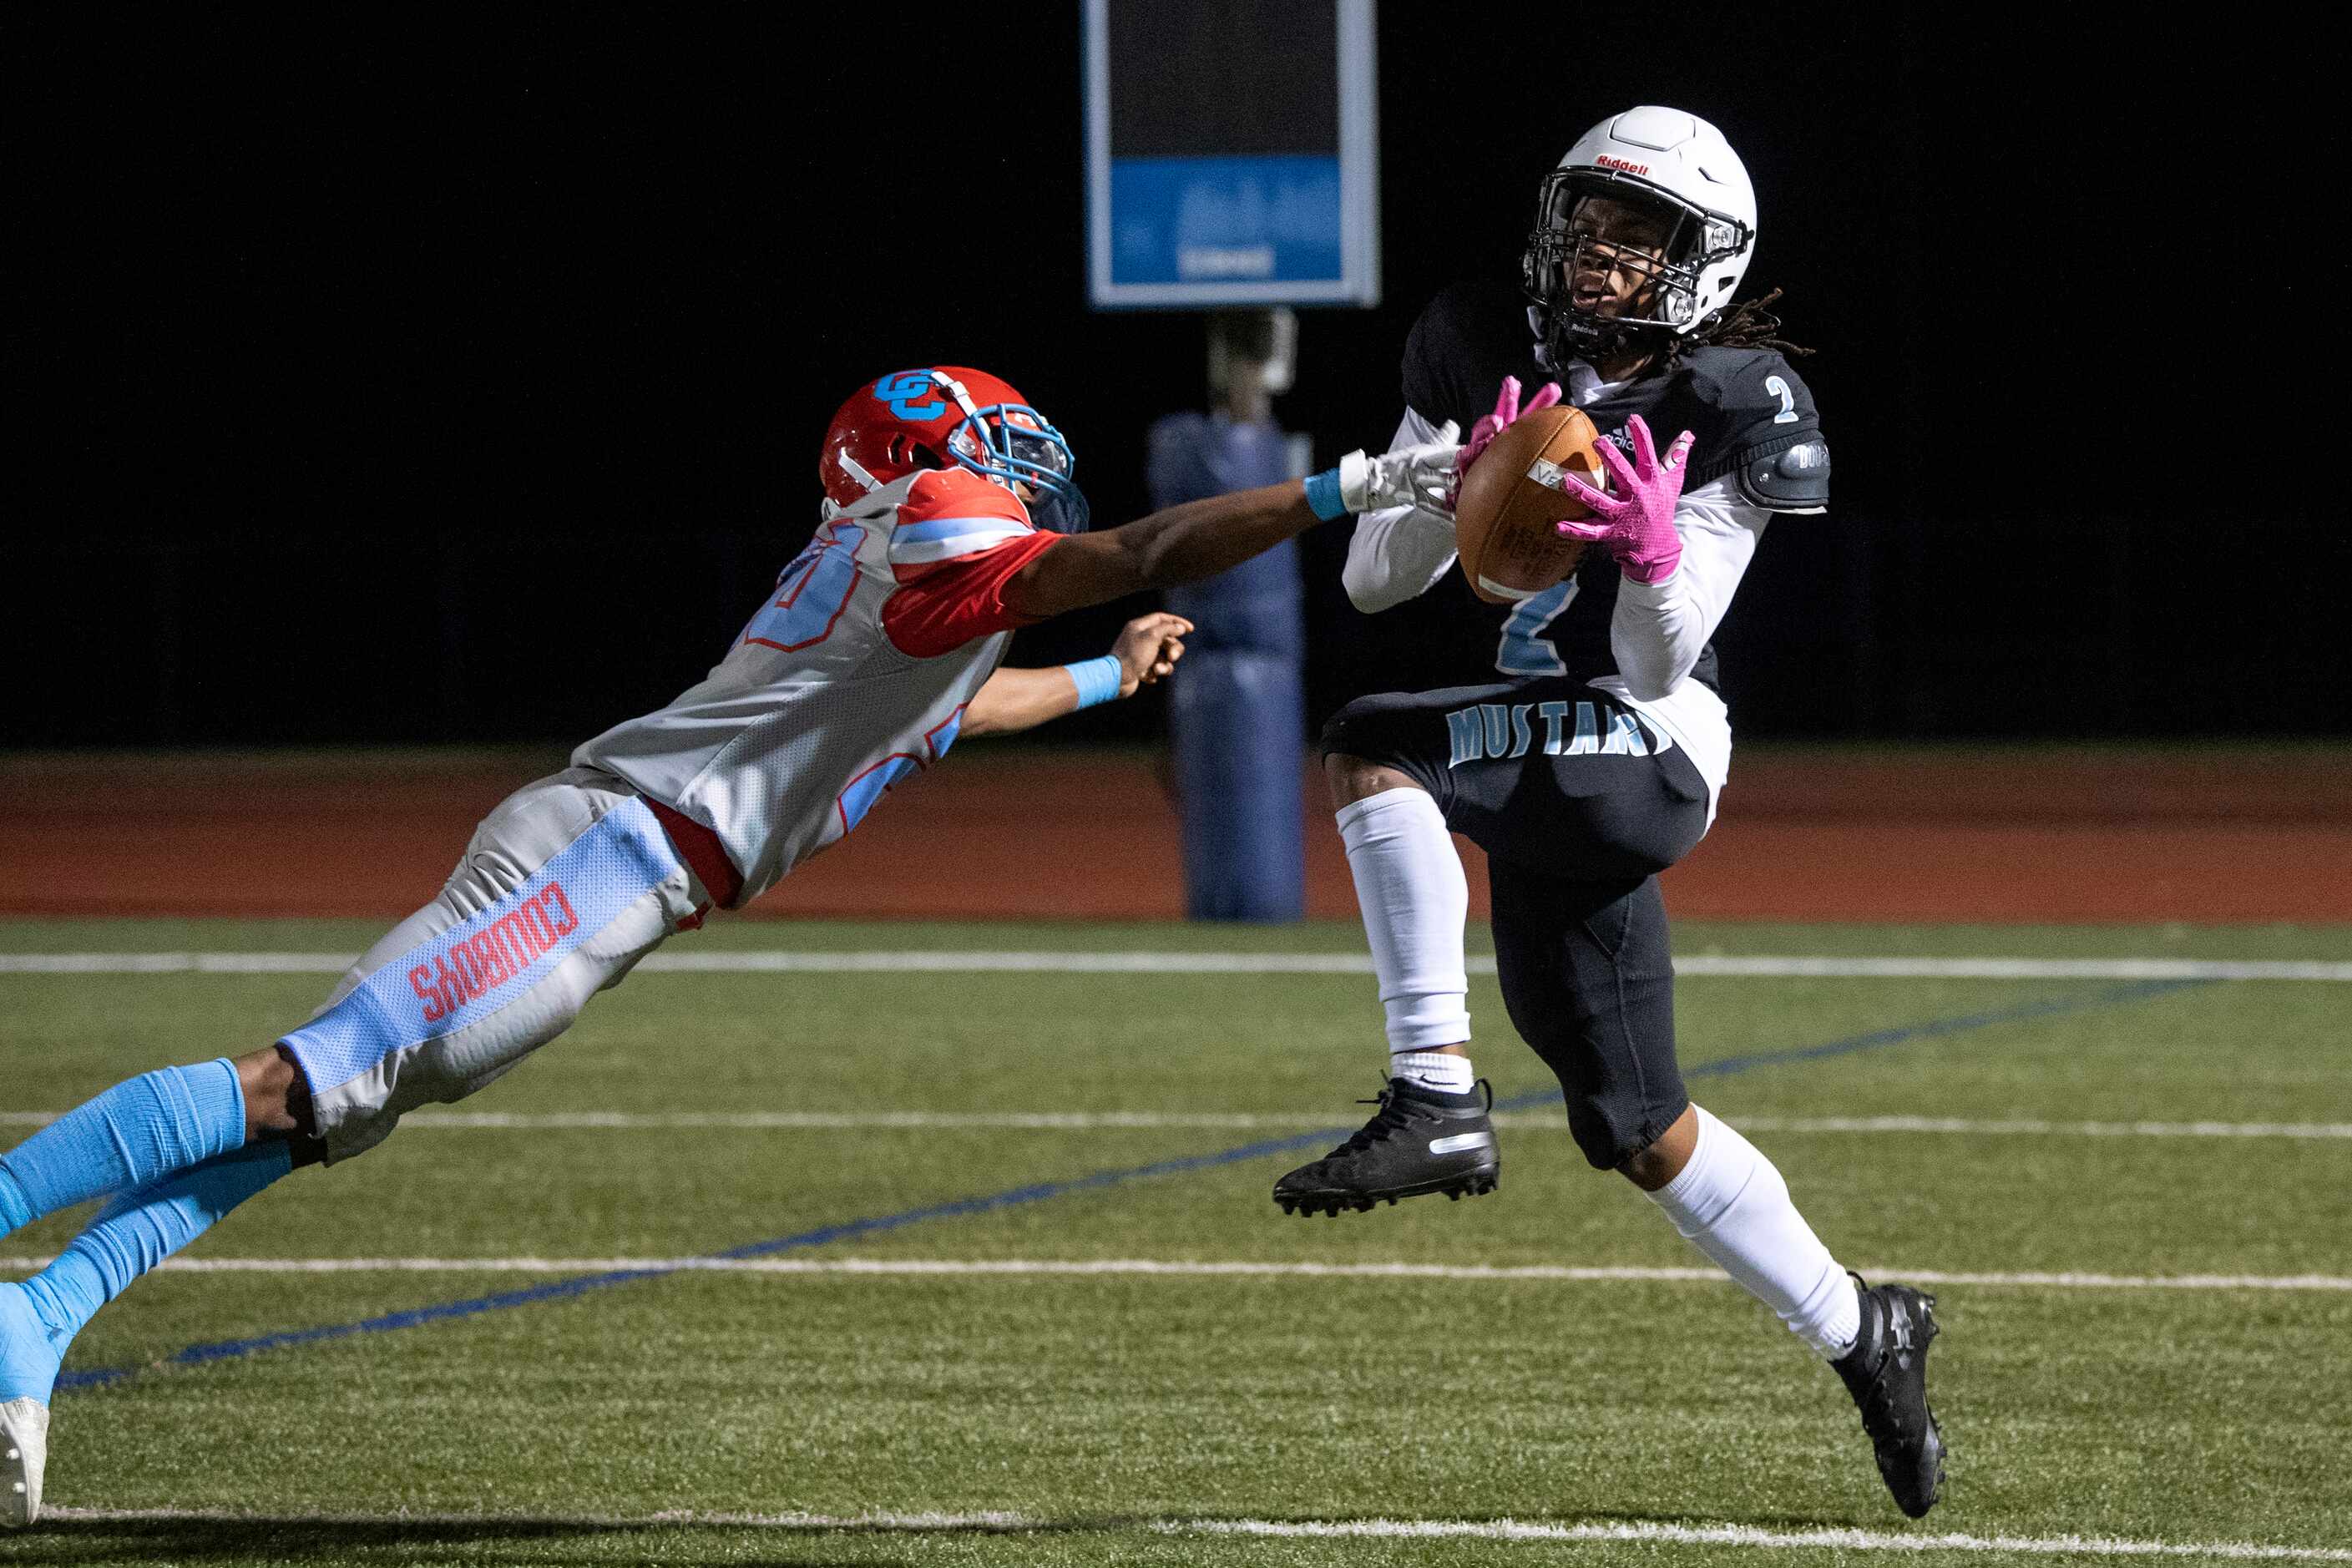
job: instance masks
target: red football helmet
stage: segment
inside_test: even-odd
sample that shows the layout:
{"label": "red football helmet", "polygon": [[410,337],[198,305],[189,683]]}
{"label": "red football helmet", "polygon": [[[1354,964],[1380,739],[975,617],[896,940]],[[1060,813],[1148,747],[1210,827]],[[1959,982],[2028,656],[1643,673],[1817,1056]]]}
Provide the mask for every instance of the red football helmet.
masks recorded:
{"label": "red football helmet", "polygon": [[1059,532],[1079,532],[1086,527],[1086,501],[1071,479],[1076,461],[1066,440],[1010,384],[986,373],[959,366],[896,372],[853,394],[838,409],[822,442],[819,468],[828,515],[919,469],[961,467],[1006,487],[1025,483],[1034,494],[1029,509],[1037,525]]}

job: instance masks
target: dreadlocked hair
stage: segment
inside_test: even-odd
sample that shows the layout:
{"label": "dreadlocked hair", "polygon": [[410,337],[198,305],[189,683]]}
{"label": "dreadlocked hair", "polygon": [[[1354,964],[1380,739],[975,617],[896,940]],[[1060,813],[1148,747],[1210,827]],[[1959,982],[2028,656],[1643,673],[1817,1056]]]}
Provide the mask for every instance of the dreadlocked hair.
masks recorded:
{"label": "dreadlocked hair", "polygon": [[1778,337],[1782,326],[1780,317],[1767,309],[1780,298],[1782,290],[1777,288],[1759,298],[1733,304],[1718,311],[1692,332],[1675,337],[1667,350],[1666,363],[1673,364],[1691,349],[1705,346],[1770,349],[1787,356],[1802,357],[1816,352]]}

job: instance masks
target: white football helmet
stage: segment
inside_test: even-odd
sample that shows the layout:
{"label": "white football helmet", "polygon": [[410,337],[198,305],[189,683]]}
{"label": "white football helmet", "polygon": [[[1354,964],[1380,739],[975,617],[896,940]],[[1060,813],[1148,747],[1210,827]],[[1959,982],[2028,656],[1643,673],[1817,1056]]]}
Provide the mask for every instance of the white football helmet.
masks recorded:
{"label": "white football helmet", "polygon": [[[1541,184],[1534,226],[1523,259],[1523,281],[1536,309],[1531,314],[1556,369],[1567,357],[1593,358],[1643,332],[1688,333],[1728,303],[1752,256],[1758,224],[1754,191],[1743,164],[1717,127],[1684,110],[1645,105],[1611,117],[1580,138]],[[1673,220],[1664,262],[1642,313],[1604,317],[1571,307],[1569,281],[1588,238],[1572,232],[1571,220],[1580,201],[1600,195],[1656,210]]]}

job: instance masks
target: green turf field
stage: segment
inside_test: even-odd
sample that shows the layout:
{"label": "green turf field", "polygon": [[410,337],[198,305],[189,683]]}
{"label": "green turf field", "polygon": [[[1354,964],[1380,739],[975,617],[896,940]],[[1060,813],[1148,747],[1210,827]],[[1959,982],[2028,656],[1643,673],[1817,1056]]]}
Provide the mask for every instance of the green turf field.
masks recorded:
{"label": "green turf field", "polygon": [[[1695,1095],[1772,1154],[1823,1239],[1866,1274],[1941,1275],[1933,1392],[1954,1451],[1944,1506],[1916,1526],[1894,1510],[1836,1378],[1686,1246],[1628,1184],[1584,1167],[1486,974],[1473,978],[1482,1068],[1508,1103],[1501,1192],[1328,1220],[1285,1219],[1267,1199],[1273,1178],[1360,1119],[1383,1060],[1366,975],[1207,972],[639,973],[513,1077],[344,1167],[299,1173],[204,1237],[190,1260],[305,1260],[339,1268],[163,1271],[99,1318],[74,1348],[68,1373],[125,1374],[58,1397],[45,1528],[0,1541],[0,1563],[635,1563],[1180,1564],[2085,1563],[2168,1544],[2159,1562],[2352,1557],[2352,984],[2314,981],[1689,976],[1679,985],[1682,1050]],[[0,973],[0,1145],[132,1071],[251,1048],[310,1010],[323,973]],[[1686,927],[1683,954],[2352,961],[2352,931]],[[1339,954],[1361,950],[1354,929],[734,924],[673,942],[663,956],[767,950]],[[377,934],[360,923],[0,923],[0,952],[348,953]],[[72,1234],[56,1219],[0,1241],[8,1278]],[[373,1324],[243,1354],[174,1360],[190,1348]],[[403,1325],[394,1315],[488,1298],[489,1308]],[[730,1268],[676,1267],[768,1242]]]}

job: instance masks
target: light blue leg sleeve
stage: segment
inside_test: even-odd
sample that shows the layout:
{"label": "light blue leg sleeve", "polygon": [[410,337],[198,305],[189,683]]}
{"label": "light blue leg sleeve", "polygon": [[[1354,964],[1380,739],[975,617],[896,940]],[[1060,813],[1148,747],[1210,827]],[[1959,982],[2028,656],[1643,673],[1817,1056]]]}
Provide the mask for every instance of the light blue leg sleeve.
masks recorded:
{"label": "light blue leg sleeve", "polygon": [[59,1119],[0,1157],[0,1237],[51,1213],[96,1198],[140,1189],[245,1143],[245,1105],[235,1065],[226,1058],[206,1063],[160,1069],[121,1083]]}
{"label": "light blue leg sleeve", "polygon": [[38,1327],[38,1334],[0,1332],[0,1402],[26,1396],[47,1400],[65,1348],[95,1312],[146,1272],[193,1240],[226,1214],[291,1170],[290,1144],[275,1139],[220,1155],[114,1201],[44,1271],[16,1286],[0,1286],[0,1293],[20,1291]]}

